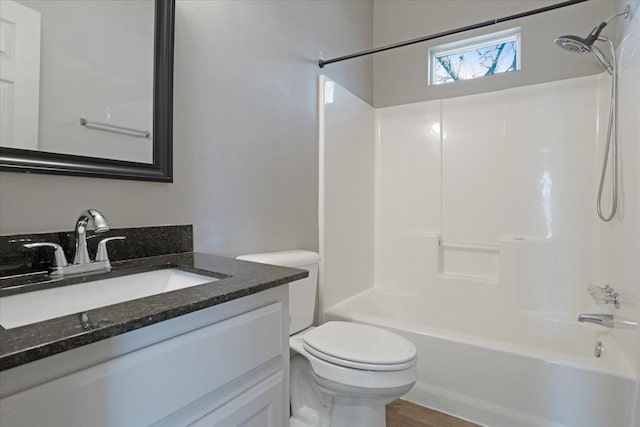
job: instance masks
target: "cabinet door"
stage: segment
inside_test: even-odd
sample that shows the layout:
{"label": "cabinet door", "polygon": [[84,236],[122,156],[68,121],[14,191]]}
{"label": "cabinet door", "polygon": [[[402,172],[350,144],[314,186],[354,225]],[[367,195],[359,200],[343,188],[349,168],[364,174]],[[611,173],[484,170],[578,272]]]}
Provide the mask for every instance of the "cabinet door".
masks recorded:
{"label": "cabinet door", "polygon": [[281,410],[285,407],[284,396],[285,385],[284,380],[285,376],[283,370],[268,378],[215,410],[189,425],[195,427],[239,427],[281,427],[288,424],[288,420],[284,419],[286,411]]}

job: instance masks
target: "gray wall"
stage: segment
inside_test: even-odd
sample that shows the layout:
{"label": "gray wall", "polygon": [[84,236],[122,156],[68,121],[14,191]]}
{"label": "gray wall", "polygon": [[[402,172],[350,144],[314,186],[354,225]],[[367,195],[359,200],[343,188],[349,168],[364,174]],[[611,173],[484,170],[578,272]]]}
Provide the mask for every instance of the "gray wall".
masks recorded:
{"label": "gray wall", "polygon": [[[621,6],[621,1],[603,0],[592,0],[587,2],[482,29],[381,53],[374,55],[374,106],[380,107],[459,96],[599,73],[603,71],[589,55],[570,54],[556,47],[553,40],[557,35],[572,34],[584,37],[589,31]],[[397,1],[374,0],[374,46],[380,46],[440,32],[553,4],[559,1],[537,0],[504,1],[500,0],[461,0]],[[428,48],[434,46],[518,26],[522,27],[522,70],[507,74],[437,86],[427,86]],[[604,30],[603,35],[615,36],[619,34],[619,21]]]}
{"label": "gray wall", "polygon": [[[327,56],[372,45],[372,3],[356,1],[337,2],[333,1],[277,2],[269,1],[229,2],[195,2],[184,4],[178,11],[178,27],[184,29],[178,35],[180,74],[176,87],[176,133],[181,140],[192,141],[188,174],[195,195],[192,205],[196,248],[201,251],[230,254],[297,248],[317,249],[318,223],[317,67],[315,63],[320,51]],[[328,74],[368,101],[372,102],[371,59],[366,59],[327,70]]]}
{"label": "gray wall", "polygon": [[[315,62],[319,54],[329,57],[372,46],[373,7],[371,1],[312,1],[298,2],[276,1],[177,1],[176,27],[174,153],[175,182],[171,184],[5,173],[0,173],[0,234],[64,230],[71,229],[79,211],[89,207],[100,209],[115,227],[187,223],[193,223],[196,250],[225,255],[299,247],[317,250],[317,154],[316,77],[319,72]],[[371,59],[363,59],[326,69],[325,73],[367,101],[372,102]]]}

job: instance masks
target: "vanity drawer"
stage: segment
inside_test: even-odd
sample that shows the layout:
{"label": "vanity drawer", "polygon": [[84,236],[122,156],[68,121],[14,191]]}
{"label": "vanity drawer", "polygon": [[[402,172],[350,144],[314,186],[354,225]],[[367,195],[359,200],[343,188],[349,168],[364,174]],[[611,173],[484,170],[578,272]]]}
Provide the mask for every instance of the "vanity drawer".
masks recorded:
{"label": "vanity drawer", "polygon": [[285,313],[282,302],[276,302],[174,337],[4,398],[0,402],[0,417],[3,427],[45,425],[50,426],[138,426],[151,424],[181,410],[202,397],[232,383],[260,372],[261,367],[270,366],[282,370],[286,365],[283,354]]}

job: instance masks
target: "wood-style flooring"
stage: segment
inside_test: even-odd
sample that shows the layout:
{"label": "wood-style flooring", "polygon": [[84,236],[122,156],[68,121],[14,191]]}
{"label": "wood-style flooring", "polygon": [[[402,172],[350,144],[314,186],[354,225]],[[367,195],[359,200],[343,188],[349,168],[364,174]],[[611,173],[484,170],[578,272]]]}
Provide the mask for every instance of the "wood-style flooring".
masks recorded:
{"label": "wood-style flooring", "polygon": [[387,427],[479,427],[477,425],[434,410],[411,403],[404,400],[397,400],[386,406],[386,419]]}

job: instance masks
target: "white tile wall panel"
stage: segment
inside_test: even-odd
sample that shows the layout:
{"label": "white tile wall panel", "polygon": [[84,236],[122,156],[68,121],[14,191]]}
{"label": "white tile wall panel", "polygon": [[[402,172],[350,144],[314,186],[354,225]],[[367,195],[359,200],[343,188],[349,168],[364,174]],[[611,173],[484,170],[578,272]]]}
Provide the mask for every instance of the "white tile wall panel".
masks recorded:
{"label": "white tile wall panel", "polygon": [[425,270],[438,260],[430,259],[425,252],[431,251],[432,233],[441,233],[441,152],[440,129],[440,101],[427,102],[377,110],[376,161],[376,274],[379,286],[397,287],[402,282],[411,287],[428,280]]}
{"label": "white tile wall panel", "polygon": [[442,232],[444,241],[495,244],[499,242],[501,220],[500,211],[501,193],[503,186],[501,170],[503,160],[502,156],[503,122],[503,92],[493,92],[484,94],[442,100],[442,129],[443,133],[442,174],[442,209],[443,213]]}
{"label": "white tile wall panel", "polygon": [[320,174],[319,235],[321,261],[319,292],[321,307],[328,306],[373,286],[374,218],[374,108],[327,77],[321,76],[319,81],[320,95]]}

